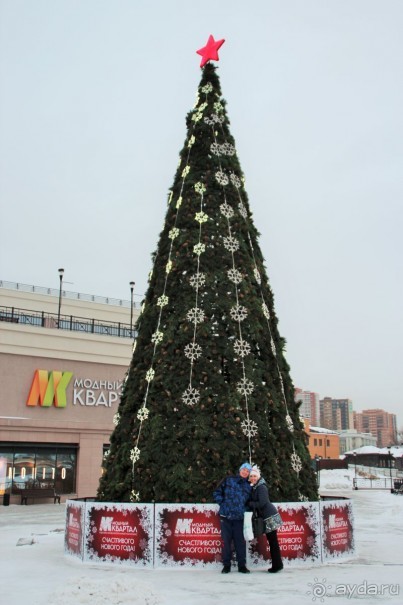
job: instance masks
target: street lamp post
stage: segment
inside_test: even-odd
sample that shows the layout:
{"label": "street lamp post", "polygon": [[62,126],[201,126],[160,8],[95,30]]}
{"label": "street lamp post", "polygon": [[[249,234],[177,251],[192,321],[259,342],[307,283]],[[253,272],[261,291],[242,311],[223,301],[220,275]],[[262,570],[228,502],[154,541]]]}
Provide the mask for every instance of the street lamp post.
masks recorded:
{"label": "street lamp post", "polygon": [[319,461],[320,457],[316,453],[314,460],[315,458],[315,467],[317,482],[318,488],[320,484],[320,476]]}
{"label": "street lamp post", "polygon": [[392,461],[391,448],[389,445],[387,449],[388,451],[389,466],[390,476],[390,488],[392,493],[393,493],[392,478]]}
{"label": "street lamp post", "polygon": [[59,275],[59,283],[60,281],[59,288],[59,293],[58,312],[58,323],[57,327],[60,328],[60,316],[61,312],[62,292],[62,285],[63,281],[64,269],[59,267],[58,271]]}
{"label": "street lamp post", "polygon": [[135,282],[133,281],[131,281],[129,285],[130,285],[131,296],[130,315],[130,332],[131,338],[133,335],[133,299]]}
{"label": "street lamp post", "polygon": [[318,455],[316,457],[317,472],[318,486],[319,488],[320,486],[320,479],[321,461],[322,457]]}
{"label": "street lamp post", "polygon": [[357,482],[357,452],[355,451],[353,452],[354,460],[354,467],[355,471],[354,480],[354,489],[356,490],[358,489]]}

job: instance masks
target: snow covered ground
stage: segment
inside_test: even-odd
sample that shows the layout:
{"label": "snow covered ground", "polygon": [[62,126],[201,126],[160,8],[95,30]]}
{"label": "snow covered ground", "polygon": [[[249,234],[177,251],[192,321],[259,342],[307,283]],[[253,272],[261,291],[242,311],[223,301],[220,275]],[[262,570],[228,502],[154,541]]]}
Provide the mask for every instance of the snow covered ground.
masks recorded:
{"label": "snow covered ground", "polygon": [[348,562],[288,569],[274,575],[261,570],[245,575],[234,572],[225,576],[216,570],[137,570],[85,564],[63,555],[64,507],[52,504],[0,507],[0,603],[6,605],[105,605],[262,605],[271,602],[281,605],[308,604],[313,602],[340,605],[348,603],[393,603],[400,605],[403,601],[403,496],[394,495],[387,491],[365,490],[353,491],[351,471],[321,471],[321,492],[331,495],[348,495],[353,499],[355,519],[356,558]]}

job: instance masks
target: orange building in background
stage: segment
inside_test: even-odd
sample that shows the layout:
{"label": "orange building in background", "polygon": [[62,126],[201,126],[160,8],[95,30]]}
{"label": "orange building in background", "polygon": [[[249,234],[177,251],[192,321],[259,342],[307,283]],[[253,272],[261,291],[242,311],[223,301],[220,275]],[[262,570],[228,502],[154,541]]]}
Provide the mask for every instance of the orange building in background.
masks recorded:
{"label": "orange building in background", "polygon": [[308,418],[304,420],[305,431],[308,437],[308,447],[312,460],[317,456],[323,459],[338,459],[340,455],[340,441],[339,436],[336,432],[318,427],[310,426]]}

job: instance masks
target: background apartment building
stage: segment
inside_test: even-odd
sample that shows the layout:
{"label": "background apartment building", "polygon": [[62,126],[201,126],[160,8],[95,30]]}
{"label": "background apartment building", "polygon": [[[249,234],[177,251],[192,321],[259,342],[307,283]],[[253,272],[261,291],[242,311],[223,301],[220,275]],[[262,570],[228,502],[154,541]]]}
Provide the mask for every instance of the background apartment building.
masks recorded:
{"label": "background apartment building", "polygon": [[302,390],[301,388],[295,388],[295,402],[302,402],[300,408],[300,416],[309,420],[310,424],[315,426],[319,425],[320,420],[319,411],[319,394],[314,392]]}
{"label": "background apartment building", "polygon": [[354,428],[353,409],[353,405],[351,399],[335,399],[328,397],[326,397],[320,401],[320,426],[328,429],[334,431],[348,430]]}
{"label": "background apartment building", "polygon": [[377,439],[377,447],[380,448],[387,447],[391,445],[397,444],[397,435],[396,416],[395,414],[391,414],[381,409],[368,409],[361,412],[354,412],[354,427],[360,432],[370,433]]}

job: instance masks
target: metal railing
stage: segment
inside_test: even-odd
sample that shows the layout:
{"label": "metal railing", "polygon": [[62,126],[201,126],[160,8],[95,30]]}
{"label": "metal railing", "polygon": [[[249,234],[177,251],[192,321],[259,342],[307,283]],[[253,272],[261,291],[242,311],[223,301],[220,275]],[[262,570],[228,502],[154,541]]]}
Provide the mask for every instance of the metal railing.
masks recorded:
{"label": "metal railing", "polygon": [[104,322],[94,319],[77,317],[70,315],[60,315],[60,321],[58,314],[21,309],[13,307],[0,306],[0,321],[25,325],[47,328],[52,328],[78,332],[83,332],[92,334],[128,338],[133,338],[137,336],[136,330],[130,328],[129,324],[118,322]]}
{"label": "metal railing", "polygon": [[[113,298],[67,291],[68,290],[62,290],[62,297],[71,300],[78,300],[103,304],[108,304],[114,306],[119,306],[130,309],[130,300],[119,299]],[[50,288],[0,280],[0,288],[53,296],[58,298],[60,293],[59,289]],[[141,300],[144,296],[140,294],[134,294],[133,296]],[[133,302],[133,307],[136,308],[136,302]],[[139,305],[140,301],[137,304]]]}
{"label": "metal railing", "polygon": [[353,486],[355,490],[362,489],[382,489],[387,490],[385,489],[391,490],[393,487],[393,479],[388,477],[378,478],[366,478],[358,477],[353,479]]}

